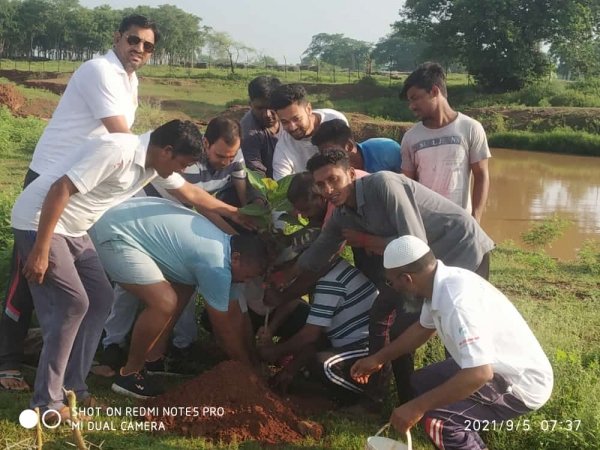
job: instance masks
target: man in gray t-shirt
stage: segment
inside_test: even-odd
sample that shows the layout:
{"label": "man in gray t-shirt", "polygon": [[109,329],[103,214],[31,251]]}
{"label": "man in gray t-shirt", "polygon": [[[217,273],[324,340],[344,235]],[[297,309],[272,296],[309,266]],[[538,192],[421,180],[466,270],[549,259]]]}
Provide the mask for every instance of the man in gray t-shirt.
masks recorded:
{"label": "man in gray t-shirt", "polygon": [[[307,165],[321,194],[336,206],[334,213],[323,229],[317,240],[301,255],[291,276],[321,269],[335,255],[343,241],[354,247],[360,247],[380,256],[388,243],[399,236],[410,234],[427,241],[435,256],[449,265],[461,267],[475,272],[487,279],[488,253],[495,245],[471,215],[462,208],[422,185],[400,174],[383,171],[357,180],[344,149],[335,148],[311,157]],[[408,300],[381,294],[376,300],[370,312],[370,353],[375,352],[385,344],[392,312],[396,309],[396,318],[389,337],[394,338],[417,319],[417,315],[405,313],[403,306]],[[399,394],[406,391],[409,374],[413,368],[409,354],[395,362],[394,370]],[[381,274],[370,278],[380,287],[384,272],[382,264],[375,272]]]}
{"label": "man in gray t-shirt", "polygon": [[273,178],[273,154],[280,135],[284,132],[276,113],[270,106],[271,92],[282,84],[278,78],[269,76],[259,76],[251,81],[248,86],[248,93],[250,101],[250,110],[244,115],[240,121],[242,135],[241,146],[245,161],[248,168],[270,178]]}

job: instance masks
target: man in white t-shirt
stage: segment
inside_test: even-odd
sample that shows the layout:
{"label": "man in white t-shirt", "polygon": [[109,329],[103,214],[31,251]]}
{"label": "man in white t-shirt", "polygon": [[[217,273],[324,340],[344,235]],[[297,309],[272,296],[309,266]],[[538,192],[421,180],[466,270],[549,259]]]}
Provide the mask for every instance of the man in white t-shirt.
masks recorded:
{"label": "man in white t-shirt", "polygon": [[[140,15],[131,15],[124,18],[114,36],[114,46],[105,55],[85,62],[72,75],[57,107],[36,146],[24,183],[24,188],[40,175],[51,173],[61,175],[69,168],[65,164],[70,154],[87,139],[109,133],[130,133],[138,103],[138,81],[135,71],[144,65],[150,58],[155,46],[160,41],[160,34],[154,22]],[[28,388],[20,372],[20,366],[23,355],[23,343],[28,329],[33,308],[31,296],[15,256],[11,265],[11,278],[5,301],[5,306],[0,327],[0,385],[7,390],[24,390]]]}
{"label": "man in white t-shirt", "polygon": [[487,281],[472,272],[456,267],[449,267],[437,260],[427,245],[417,237],[406,235],[389,242],[383,254],[387,280],[395,290],[402,291],[423,299],[420,319],[397,338],[374,355],[358,361],[352,368],[352,375],[358,382],[366,382],[371,374],[381,368],[384,363],[424,345],[436,332],[452,357],[416,371],[410,381],[417,397],[393,410],[390,421],[399,432],[404,433],[421,420],[428,436],[437,448],[484,449],[488,448],[476,431],[483,428],[478,425],[492,422],[499,423],[541,408],[550,397],[553,386],[553,371],[544,351],[525,321],[510,301]]}
{"label": "man in white t-shirt", "polygon": [[[446,77],[442,67],[436,63],[424,63],[406,78],[400,97],[408,99],[410,109],[421,121],[407,131],[401,142],[402,156],[402,172],[408,177],[416,180],[469,211],[479,223],[487,200],[489,185],[488,159],[491,157],[484,129],[479,122],[452,109],[447,99]],[[470,186],[471,172],[473,176],[473,192],[471,200]]]}
{"label": "man in white t-shirt", "polygon": [[332,109],[319,109],[313,110],[311,105],[306,98],[306,92],[303,86],[299,84],[287,84],[279,87],[272,92],[270,102],[271,108],[275,110],[285,131],[280,137],[275,148],[273,159],[273,179],[278,180],[288,175],[305,171],[307,162],[314,154],[318,153],[318,148],[311,143],[311,138],[322,123],[334,119],[341,119],[348,125],[346,117],[341,113]]}
{"label": "man in white t-shirt", "polygon": [[[73,391],[84,406],[89,396],[85,382],[107,316],[113,301],[112,290],[87,232],[105,211],[130,197],[155,178],[160,177],[171,194],[202,211],[210,208],[219,212],[231,211],[232,218],[238,210],[223,203],[201,189],[186,182],[179,173],[199,159],[202,151],[201,135],[194,123],[174,120],[143,136],[121,133],[109,134],[87,141],[69,155],[64,175],[46,174],[37,178],[18,197],[12,210],[11,223],[15,237],[15,245],[23,263],[23,273],[31,290],[44,341],[38,367],[31,406],[58,410],[63,419],[68,416],[62,386]],[[156,294],[172,298],[167,286],[158,286]]]}

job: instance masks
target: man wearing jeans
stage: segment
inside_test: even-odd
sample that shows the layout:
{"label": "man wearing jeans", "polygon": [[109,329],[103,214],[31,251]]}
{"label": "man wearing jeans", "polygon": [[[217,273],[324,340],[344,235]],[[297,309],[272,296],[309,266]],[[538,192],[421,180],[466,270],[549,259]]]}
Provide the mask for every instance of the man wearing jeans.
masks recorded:
{"label": "man wearing jeans", "polygon": [[411,381],[417,397],[393,410],[390,422],[400,433],[404,433],[421,420],[427,434],[437,448],[475,450],[488,448],[480,436],[468,425],[480,421],[499,422],[513,418],[542,407],[550,397],[553,385],[553,370],[543,350],[522,316],[507,298],[484,279],[469,271],[456,267],[450,267],[435,258],[430,248],[416,236],[404,235],[390,242],[383,253],[387,280],[395,290],[409,293],[422,300],[420,319],[395,340],[375,354],[355,363],[351,371],[357,381],[364,382],[386,362],[417,349],[437,333],[452,357],[415,372]]}

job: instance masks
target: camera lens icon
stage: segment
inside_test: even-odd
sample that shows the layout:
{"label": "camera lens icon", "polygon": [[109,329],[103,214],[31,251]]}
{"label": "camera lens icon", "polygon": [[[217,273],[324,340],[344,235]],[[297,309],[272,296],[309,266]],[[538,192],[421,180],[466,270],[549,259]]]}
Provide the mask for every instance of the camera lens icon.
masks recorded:
{"label": "camera lens icon", "polygon": [[21,412],[19,416],[19,422],[21,426],[27,429],[31,429],[37,426],[40,419],[42,424],[45,428],[54,429],[61,425],[62,419],[60,414],[57,410],[53,409],[49,409],[44,412],[39,419],[37,412],[31,409],[26,409]]}

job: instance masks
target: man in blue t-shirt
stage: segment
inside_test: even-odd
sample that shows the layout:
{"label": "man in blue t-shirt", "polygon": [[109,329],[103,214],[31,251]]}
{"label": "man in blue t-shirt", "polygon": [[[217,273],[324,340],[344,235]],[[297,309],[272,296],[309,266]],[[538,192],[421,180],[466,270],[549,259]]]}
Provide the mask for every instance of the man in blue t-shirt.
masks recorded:
{"label": "man in blue t-shirt", "polygon": [[312,144],[318,146],[320,153],[332,147],[341,147],[345,149],[348,154],[351,166],[355,169],[363,170],[370,173],[374,173],[380,171],[389,171],[401,173],[401,146],[394,140],[386,138],[374,138],[368,139],[360,143],[356,143],[353,137],[350,127],[342,120],[333,119],[321,125],[312,138]]}
{"label": "man in blue t-shirt", "polygon": [[238,294],[231,283],[240,283],[263,274],[267,264],[266,246],[255,236],[226,234],[203,216],[185,207],[165,199],[153,198],[133,198],[106,212],[90,233],[103,265],[112,280],[144,302],[145,308],[139,316],[133,330],[127,363],[121,369],[112,387],[115,392],[141,399],[155,396],[160,392],[143,373],[144,362],[162,354],[166,348],[168,336],[174,323],[195,289],[202,295],[216,336],[230,358],[250,363],[255,359],[250,353],[250,343],[245,340],[242,314],[237,302]]}

